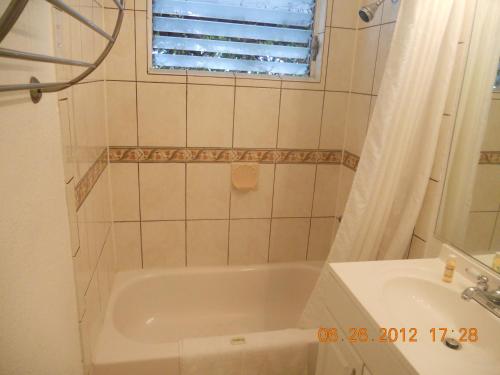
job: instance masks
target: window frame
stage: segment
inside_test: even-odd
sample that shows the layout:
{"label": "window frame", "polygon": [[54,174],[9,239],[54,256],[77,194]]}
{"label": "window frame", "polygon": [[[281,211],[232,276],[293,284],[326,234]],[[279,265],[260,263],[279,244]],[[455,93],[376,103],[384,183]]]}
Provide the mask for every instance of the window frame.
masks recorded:
{"label": "window frame", "polygon": [[303,82],[318,83],[322,81],[322,69],[324,53],[325,33],[327,28],[326,24],[328,4],[329,0],[316,0],[316,7],[314,17],[313,36],[318,38],[319,45],[317,57],[310,65],[310,76],[295,76],[277,75],[225,72],[219,72],[199,70],[177,69],[161,69],[153,67],[152,56],[153,49],[152,46],[152,39],[153,35],[152,28],[152,0],[147,0],[146,18],[147,28],[147,74],[150,75],[199,76],[217,78],[230,78],[234,77],[259,80],[278,80],[294,82]]}

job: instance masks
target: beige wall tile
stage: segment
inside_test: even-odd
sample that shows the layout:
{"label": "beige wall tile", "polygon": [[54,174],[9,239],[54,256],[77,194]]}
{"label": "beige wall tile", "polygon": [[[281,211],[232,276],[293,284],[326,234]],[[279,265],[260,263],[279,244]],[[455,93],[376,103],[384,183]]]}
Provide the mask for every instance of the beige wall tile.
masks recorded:
{"label": "beige wall tile", "polygon": [[340,167],[339,165],[318,165],[317,167],[315,187],[314,196],[312,216],[318,217],[319,216],[335,216],[335,208],[338,188]]}
{"label": "beige wall tile", "polygon": [[233,187],[231,190],[231,199],[230,214],[231,218],[264,218],[271,217],[272,200],[273,194],[274,176],[275,164],[259,164],[259,173],[257,190],[241,191],[237,190]]}
{"label": "beige wall tile", "polygon": [[185,219],[185,165],[180,163],[142,163],[139,167],[141,214],[142,220],[180,220]]}
{"label": "beige wall tile", "polygon": [[142,236],[143,262],[144,268],[173,267],[182,267],[186,265],[185,227],[185,221],[159,221],[157,222],[144,222],[141,224]]}
{"label": "beige wall tile", "polygon": [[378,49],[377,53],[375,73],[373,88],[372,92],[375,94],[378,94],[384,71],[391,44],[395,26],[395,23],[389,23],[391,24],[382,25],[381,30]]}
{"label": "beige wall tile", "polygon": [[133,146],[137,145],[137,129],[136,96],[136,82],[119,82],[107,81],[106,86],[107,112],[109,138],[109,144],[112,146]]}
{"label": "beige wall tile", "polygon": [[213,85],[231,86],[235,86],[235,78],[234,73],[218,73],[199,71],[191,70],[187,70],[187,83],[190,84]]}
{"label": "beige wall tile", "polygon": [[[112,49],[106,59],[106,78],[109,80],[135,80],[135,54],[131,46],[135,46],[135,39],[134,32],[135,28],[134,21],[134,11],[125,10],[123,20],[119,35]],[[105,28],[107,32],[112,32],[112,31],[116,22],[117,11],[113,9],[105,9]]]}
{"label": "beige wall tile", "polygon": [[138,105],[138,118],[139,144],[143,146],[186,146],[186,85],[182,84],[152,83],[138,83],[137,91]]}
{"label": "beige wall tile", "polygon": [[372,27],[367,29],[363,29],[359,31],[356,46],[356,52],[351,87],[352,91],[358,93],[371,94],[373,86],[373,81],[374,77],[378,43],[380,31],[380,27]]}
{"label": "beige wall tile", "polygon": [[307,217],[311,215],[313,194],[314,191],[315,165],[291,164],[278,164],[276,167],[273,208],[273,217]]}
{"label": "beige wall tile", "polygon": [[102,312],[100,300],[98,280],[95,274],[90,283],[87,291],[85,295],[86,312],[85,316],[88,323],[88,334],[90,346],[93,349],[96,345],[97,339],[102,323]]}
{"label": "beige wall tile", "polygon": [[113,226],[115,239],[116,253],[116,267],[118,271],[122,271],[138,269],[142,268],[141,242],[140,235],[140,222],[122,222],[120,223],[114,223]]}
{"label": "beige wall tile", "polygon": [[348,98],[349,94],[337,92],[325,92],[324,105],[321,130],[320,145],[320,149],[335,149],[339,150],[343,149],[347,110],[348,106]]}
{"label": "beige wall tile", "polygon": [[329,253],[335,237],[338,226],[338,220],[335,218],[311,218],[311,225],[308,249],[307,260],[311,260],[322,261],[326,260]]}
{"label": "beige wall tile", "polygon": [[73,256],[75,255],[78,250],[80,246],[79,239],[78,220],[77,215],[75,197],[75,182],[73,178],[70,182],[65,185],[66,191],[66,197],[70,235],[71,252]]}
{"label": "beige wall tile", "polygon": [[194,266],[226,265],[228,257],[228,234],[229,220],[196,220],[187,222],[187,266]]}
{"label": "beige wall tile", "polygon": [[90,346],[90,341],[88,324],[87,317],[85,315],[79,323],[80,342],[82,355],[83,373],[86,374],[90,374],[92,363],[92,350]]}
{"label": "beige wall tile", "polygon": [[370,103],[371,97],[367,95],[351,94],[348,110],[346,125],[346,130],[345,149],[353,154],[360,156],[362,151],[363,146],[367,132],[370,108]]}
{"label": "beige wall tile", "polygon": [[296,90],[282,90],[278,140],[278,148],[318,148],[319,140],[323,103],[323,92],[316,91]]}
{"label": "beige wall tile", "polygon": [[272,219],[271,228],[269,262],[305,261],[306,259],[310,223],[310,219],[296,218],[298,219]]}
{"label": "beige wall tile", "polygon": [[187,119],[187,144],[191,147],[232,147],[232,141],[233,119],[234,97],[234,87],[199,85],[188,85],[188,97],[187,106],[188,110]]}
{"label": "beige wall tile", "polygon": [[416,259],[425,258],[426,244],[424,241],[419,238],[413,235],[412,239],[409,252],[409,259]]}
{"label": "beige wall tile", "polygon": [[331,33],[328,54],[328,66],[326,80],[326,90],[339,91],[350,91],[351,76],[356,42],[356,30],[333,28]]}
{"label": "beige wall tile", "polygon": [[351,189],[355,173],[355,172],[344,166],[340,166],[340,178],[337,196],[336,209],[336,215],[334,216],[340,217],[343,215],[345,206]]}
{"label": "beige wall tile", "polygon": [[79,227],[81,229],[80,223],[83,219],[85,223],[88,246],[89,260],[91,269],[94,270],[96,266],[101,252],[103,248],[108,231],[111,225],[111,219],[109,209],[110,200],[108,193],[108,179],[104,177],[103,173],[88,196],[83,204],[80,208],[78,213]]}
{"label": "beige wall tile", "polygon": [[235,73],[236,85],[238,87],[246,87],[269,88],[281,88],[281,79],[279,76],[267,77],[264,79],[259,79],[254,76],[247,74],[241,73]]}
{"label": "beige wall tile", "polygon": [[439,207],[441,191],[441,184],[430,180],[427,189],[423,204],[421,208],[414,232],[417,236],[424,240],[428,240],[432,239],[435,229],[437,215]]}
{"label": "beige wall tile", "polygon": [[234,131],[234,147],[242,147],[250,148],[254,147],[267,148],[274,148],[276,144],[278,121],[280,106],[280,89],[274,89],[260,88],[236,87]]}
{"label": "beige wall tile", "polygon": [[114,163],[110,165],[111,169],[111,185],[113,209],[113,219],[116,221],[137,221],[140,219],[139,208],[139,194],[138,165],[135,163]]}
{"label": "beige wall tile", "polygon": [[500,100],[492,100],[489,114],[488,119],[488,124],[486,129],[486,133],[483,141],[482,150],[485,151],[500,150]]}
{"label": "beige wall tile", "polygon": [[[105,6],[103,7],[115,9],[117,8],[115,2],[112,0],[101,0],[100,2]],[[134,0],[124,0],[124,5],[125,9],[129,10],[133,10],[134,8]],[[142,0],[138,0],[136,1],[140,1]]]}
{"label": "beige wall tile", "polygon": [[91,271],[89,265],[89,261],[87,249],[82,247],[76,254],[73,258],[73,264],[74,268],[76,289],[78,312],[79,319],[82,318],[85,311],[85,300],[84,296],[91,277]]}
{"label": "beige wall tile", "polygon": [[204,164],[187,164],[187,186],[186,190],[187,210],[187,219],[225,219],[229,218],[229,207],[231,182],[230,181],[230,164],[202,163]]}
{"label": "beige wall tile", "polygon": [[135,0],[135,9],[138,10],[144,10],[144,12],[147,8],[147,0]]}
{"label": "beige wall tile", "polygon": [[68,183],[75,176],[75,166],[73,160],[73,141],[74,135],[72,109],[71,99],[58,100],[59,119],[61,130],[61,136],[63,155],[64,179],[65,183]]}
{"label": "beige wall tile", "polygon": [[490,245],[490,249],[493,250],[498,251],[499,248],[500,250],[500,213],[497,213],[496,225],[495,228],[492,240]]}
{"label": "beige wall tile", "polygon": [[352,28],[356,28],[358,21],[359,1],[347,0],[334,0],[333,3],[332,20],[331,24],[333,27]]}
{"label": "beige wall tile", "polygon": [[231,220],[230,224],[229,245],[229,264],[234,265],[241,265],[260,264],[268,262],[269,236],[270,228],[270,219],[241,219],[237,220]]}
{"label": "beige wall tile", "polygon": [[377,96],[373,95],[371,96],[370,111],[369,118],[369,122],[368,126],[370,126],[371,119],[374,112],[377,100]]}
{"label": "beige wall tile", "polygon": [[500,164],[493,165],[479,164],[476,172],[474,192],[473,191],[471,210],[474,211],[498,211],[500,200]]}
{"label": "beige wall tile", "polygon": [[107,265],[105,261],[105,254],[103,253],[102,257],[101,257],[96,270],[94,277],[97,277],[98,283],[100,300],[101,304],[102,314],[104,314],[106,310],[108,303],[110,295],[111,290],[111,286],[109,282]]}
{"label": "beige wall tile", "polygon": [[477,254],[487,253],[489,249],[494,235],[497,212],[470,212],[468,224],[466,231],[465,240],[463,244],[456,244],[459,248],[466,249],[468,253]]}

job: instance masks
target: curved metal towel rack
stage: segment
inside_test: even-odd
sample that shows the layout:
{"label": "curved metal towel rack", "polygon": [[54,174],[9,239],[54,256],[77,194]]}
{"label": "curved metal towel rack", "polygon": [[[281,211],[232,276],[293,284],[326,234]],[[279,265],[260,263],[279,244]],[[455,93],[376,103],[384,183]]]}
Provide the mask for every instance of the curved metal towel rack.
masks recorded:
{"label": "curved metal towel rack", "polygon": [[[112,34],[110,35],[94,23],[67,5],[61,0],[44,0],[79,21],[109,41],[98,58],[92,63],[47,55],[31,53],[4,48],[0,48],[0,57],[51,63],[86,67],[87,69],[79,75],[67,82],[56,82],[40,83],[36,78],[32,77],[30,83],[20,84],[0,85],[0,92],[24,90],[29,90],[33,101],[37,103],[40,99],[43,92],[56,92],[69,87],[81,81],[93,72],[102,62],[106,57],[113,46],[120,31],[124,13],[124,7],[123,0],[113,0],[117,7],[118,11],[117,21]],[[0,44],[14,25],[22,13],[29,0],[11,0],[0,20]]]}

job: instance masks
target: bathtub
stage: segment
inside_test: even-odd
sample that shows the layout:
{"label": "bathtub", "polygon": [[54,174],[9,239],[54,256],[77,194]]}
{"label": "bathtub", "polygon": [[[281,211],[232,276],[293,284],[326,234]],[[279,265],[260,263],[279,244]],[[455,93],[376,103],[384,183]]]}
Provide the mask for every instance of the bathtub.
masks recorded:
{"label": "bathtub", "polygon": [[235,353],[253,345],[255,354],[260,348],[268,353],[294,345],[303,349],[297,354],[287,354],[289,360],[304,354],[303,345],[307,345],[309,374],[313,374],[317,344],[314,330],[301,330],[296,328],[299,317],[319,275],[321,262],[303,262],[250,266],[206,267],[169,270],[145,270],[122,272],[117,274],[93,357],[93,375],[182,375],[189,373],[184,366],[183,359],[188,351],[192,354],[199,350],[202,356],[217,347],[217,352]]}

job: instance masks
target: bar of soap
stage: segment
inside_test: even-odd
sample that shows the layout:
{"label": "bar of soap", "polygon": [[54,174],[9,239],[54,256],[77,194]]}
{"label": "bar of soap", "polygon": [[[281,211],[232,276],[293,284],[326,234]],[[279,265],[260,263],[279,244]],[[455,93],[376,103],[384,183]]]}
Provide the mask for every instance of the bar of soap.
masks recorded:
{"label": "bar of soap", "polygon": [[257,189],[258,176],[259,170],[259,165],[256,163],[233,163],[231,170],[231,176],[232,184],[235,189],[244,191],[253,190]]}

